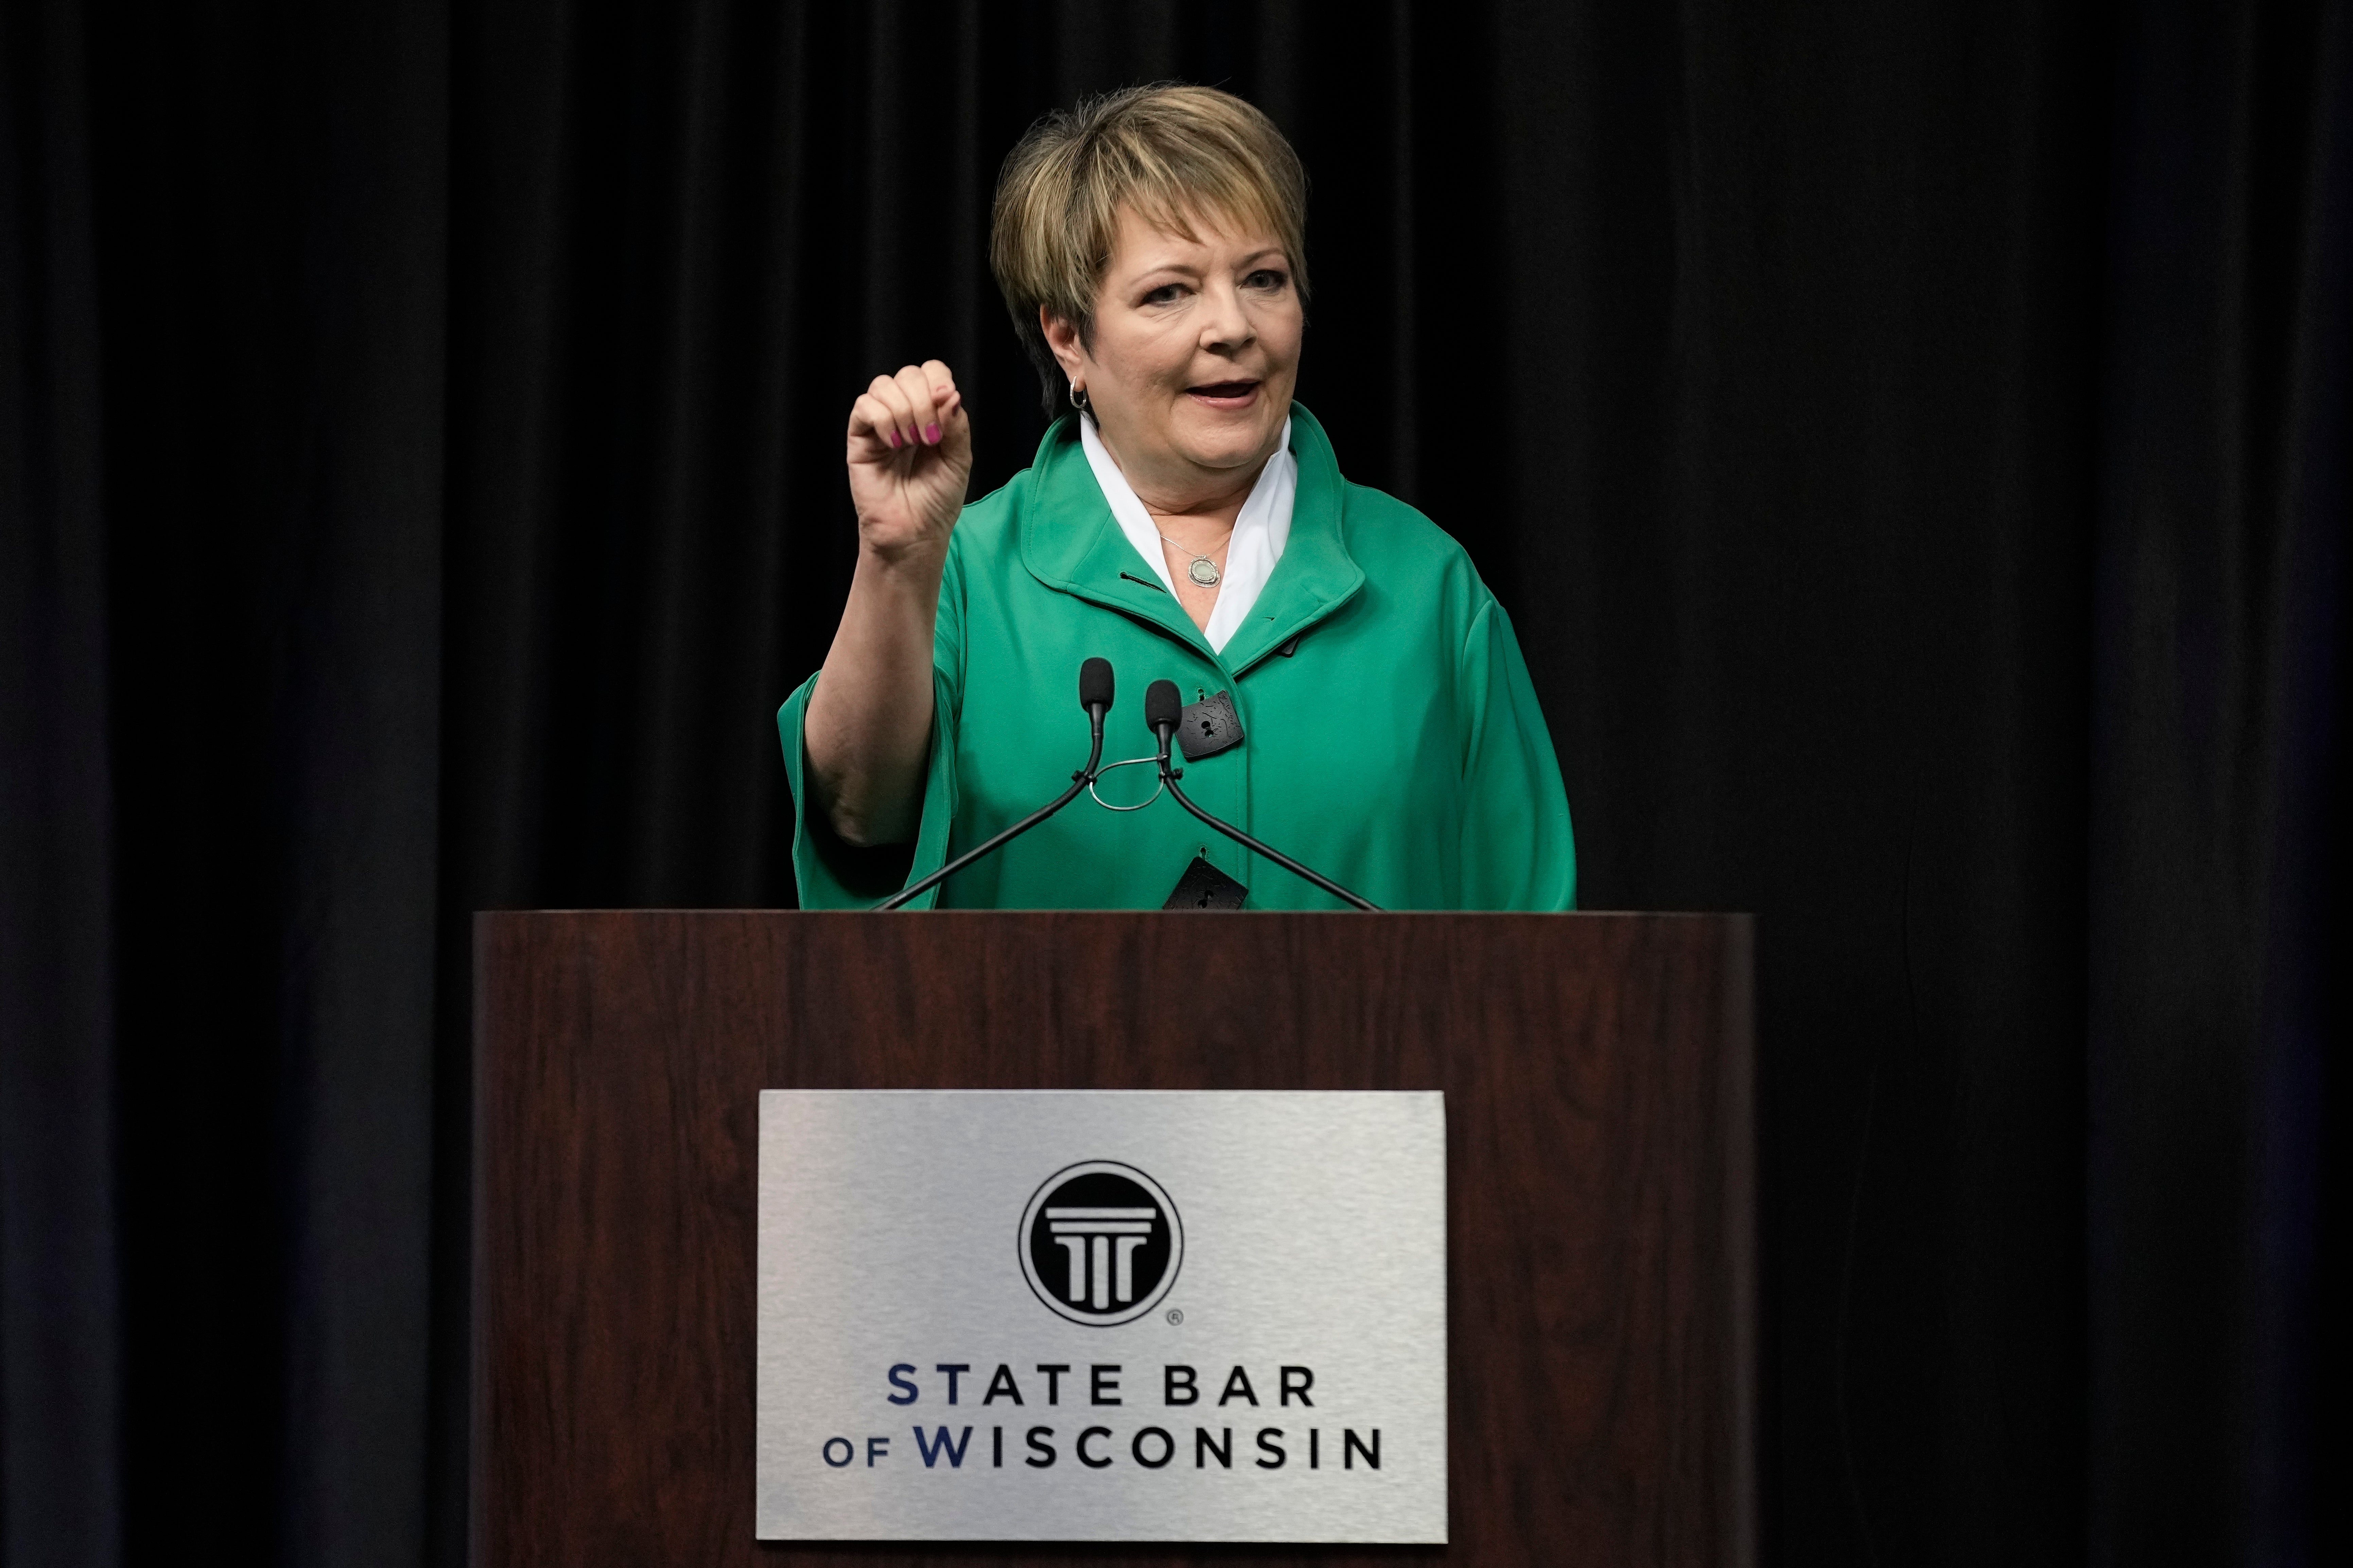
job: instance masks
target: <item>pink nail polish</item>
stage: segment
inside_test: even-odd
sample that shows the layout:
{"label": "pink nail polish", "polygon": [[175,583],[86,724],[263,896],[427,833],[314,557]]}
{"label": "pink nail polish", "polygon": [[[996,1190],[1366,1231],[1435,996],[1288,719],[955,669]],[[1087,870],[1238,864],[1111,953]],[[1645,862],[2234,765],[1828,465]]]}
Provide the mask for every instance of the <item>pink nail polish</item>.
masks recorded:
{"label": "pink nail polish", "polygon": [[926,426],[924,433],[924,438],[927,444],[937,444],[941,437],[941,429],[939,425],[935,422]]}
{"label": "pink nail polish", "polygon": [[897,431],[893,428],[886,433],[888,443],[892,449],[897,449],[902,444]]}

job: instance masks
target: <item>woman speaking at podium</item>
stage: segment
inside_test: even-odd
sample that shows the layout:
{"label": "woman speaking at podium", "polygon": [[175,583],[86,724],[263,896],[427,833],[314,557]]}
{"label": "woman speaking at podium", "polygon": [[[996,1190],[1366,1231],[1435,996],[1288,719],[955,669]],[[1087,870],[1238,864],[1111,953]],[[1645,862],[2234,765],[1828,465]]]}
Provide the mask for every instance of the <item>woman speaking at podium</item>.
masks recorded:
{"label": "woman speaking at podium", "polygon": [[[779,710],[780,732],[798,815],[793,858],[805,908],[864,907],[897,886],[864,886],[862,847],[913,844],[911,883],[1067,790],[1089,737],[1075,695],[1082,661],[1101,656],[1117,671],[1107,756],[1153,753],[1144,713],[1147,683],[1173,679],[1186,705],[1182,790],[1203,809],[1386,909],[1564,910],[1573,903],[1574,856],[1567,804],[1554,752],[1511,625],[1458,544],[1410,506],[1344,479],[1325,431],[1293,398],[1305,324],[1304,175],[1294,152],[1265,115],[1235,96],[1199,86],[1126,90],[1041,121],[1007,160],[995,201],[991,266],[1058,419],[1026,471],[969,507],[970,420],[949,367],[936,360],[876,378],[850,411],[846,446],[860,542],[852,590],[823,668]],[[1105,773],[1101,788],[923,895],[941,907],[1334,909],[1338,900],[1208,828],[1153,786],[1149,767]]]}

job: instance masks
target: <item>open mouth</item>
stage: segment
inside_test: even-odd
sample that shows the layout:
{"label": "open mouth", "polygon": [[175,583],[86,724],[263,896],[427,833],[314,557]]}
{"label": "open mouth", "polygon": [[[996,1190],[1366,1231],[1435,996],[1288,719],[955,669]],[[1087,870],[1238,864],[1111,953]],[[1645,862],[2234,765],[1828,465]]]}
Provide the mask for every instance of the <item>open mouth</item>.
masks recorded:
{"label": "open mouth", "polygon": [[1261,384],[1252,378],[1201,384],[1187,388],[1187,395],[1216,406],[1240,406],[1247,404],[1255,395]]}

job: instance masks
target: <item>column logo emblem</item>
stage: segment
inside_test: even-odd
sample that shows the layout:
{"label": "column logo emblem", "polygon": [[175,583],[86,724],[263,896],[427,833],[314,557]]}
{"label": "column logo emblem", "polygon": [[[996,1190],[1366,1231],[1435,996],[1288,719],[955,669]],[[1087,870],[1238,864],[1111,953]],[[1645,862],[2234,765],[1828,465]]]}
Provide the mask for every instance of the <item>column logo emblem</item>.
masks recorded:
{"label": "column logo emblem", "polygon": [[1089,1161],[1066,1167],[1049,1177],[1030,1198],[1021,1220],[1018,1245],[1025,1278],[1040,1300],[1067,1320],[1093,1326],[1115,1326],[1148,1313],[1171,1289],[1182,1262],[1183,1237],[1178,1213],[1159,1184],[1142,1171],[1116,1161]]}

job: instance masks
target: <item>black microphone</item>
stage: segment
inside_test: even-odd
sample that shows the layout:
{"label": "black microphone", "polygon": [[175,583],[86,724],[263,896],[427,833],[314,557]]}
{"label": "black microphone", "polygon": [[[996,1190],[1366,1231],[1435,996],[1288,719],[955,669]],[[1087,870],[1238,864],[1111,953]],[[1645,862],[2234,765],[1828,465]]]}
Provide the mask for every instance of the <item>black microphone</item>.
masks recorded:
{"label": "black microphone", "polygon": [[1080,706],[1098,723],[1113,704],[1114,671],[1108,660],[1099,658],[1090,658],[1082,663],[1079,679]]}
{"label": "black microphone", "polygon": [[1175,731],[1180,722],[1183,706],[1180,691],[1172,680],[1155,680],[1147,689],[1145,702],[1145,721],[1157,739],[1157,764],[1161,780],[1181,806],[1195,817],[1249,849],[1271,860],[1326,892],[1361,910],[1378,912],[1377,905],[1206,812],[1183,792],[1177,782],[1183,770],[1170,766],[1170,752]]}
{"label": "black microphone", "polygon": [[1091,732],[1090,754],[1084,767],[1073,774],[1071,785],[1056,799],[875,907],[878,911],[895,910],[954,874],[996,850],[1069,805],[1097,776],[1103,747],[1105,718],[1113,702],[1114,680],[1113,667],[1103,658],[1091,658],[1082,662],[1079,680],[1080,707],[1088,716]]}
{"label": "black microphone", "polygon": [[1181,693],[1174,682],[1166,679],[1153,681],[1147,688],[1145,700],[1145,717],[1147,727],[1165,742],[1181,721],[1182,703]]}

